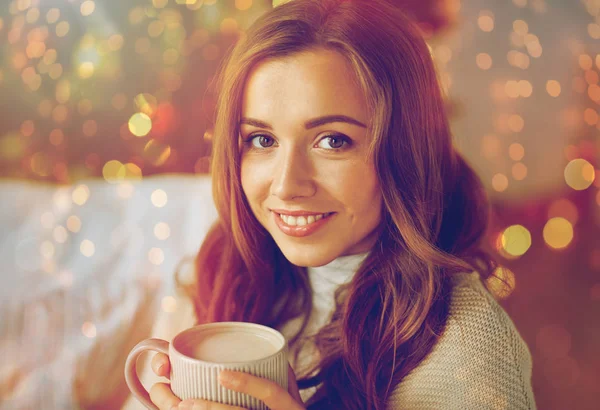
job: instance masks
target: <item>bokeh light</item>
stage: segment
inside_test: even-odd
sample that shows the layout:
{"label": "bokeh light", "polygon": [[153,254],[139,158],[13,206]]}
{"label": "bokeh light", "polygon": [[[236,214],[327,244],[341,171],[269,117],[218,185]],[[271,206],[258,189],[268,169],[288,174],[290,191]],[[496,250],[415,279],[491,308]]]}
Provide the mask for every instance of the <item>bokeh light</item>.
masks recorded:
{"label": "bokeh light", "polygon": [[509,255],[518,257],[524,255],[531,246],[531,235],[528,229],[521,225],[513,225],[506,228],[502,233],[501,240],[502,249]]}
{"label": "bokeh light", "polygon": [[573,239],[574,234],[573,229],[573,225],[566,219],[562,217],[555,217],[548,220],[543,229],[543,237],[546,244],[553,249],[562,249],[567,247]]}
{"label": "bokeh light", "polygon": [[575,190],[585,190],[594,182],[595,176],[595,168],[587,160],[579,158],[569,162],[565,168],[564,173],[565,180],[568,186]]}
{"label": "bokeh light", "polygon": [[144,113],[136,113],[131,116],[128,123],[128,127],[132,134],[138,137],[142,137],[148,134],[152,128],[152,121],[148,115]]}

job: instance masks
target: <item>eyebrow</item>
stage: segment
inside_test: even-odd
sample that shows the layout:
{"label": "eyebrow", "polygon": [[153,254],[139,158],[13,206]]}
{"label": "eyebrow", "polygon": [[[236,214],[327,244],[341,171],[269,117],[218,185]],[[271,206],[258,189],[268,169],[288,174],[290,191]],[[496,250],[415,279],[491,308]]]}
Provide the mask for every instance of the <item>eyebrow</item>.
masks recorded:
{"label": "eyebrow", "polygon": [[[337,122],[342,122],[351,124],[366,128],[368,127],[361,122],[351,117],[343,115],[329,115],[312,119],[305,122],[305,129],[311,129],[325,124]],[[240,124],[246,124],[251,125],[257,127],[264,128],[272,130],[272,126],[269,124],[260,120],[255,119],[246,117],[244,117],[240,120]]]}

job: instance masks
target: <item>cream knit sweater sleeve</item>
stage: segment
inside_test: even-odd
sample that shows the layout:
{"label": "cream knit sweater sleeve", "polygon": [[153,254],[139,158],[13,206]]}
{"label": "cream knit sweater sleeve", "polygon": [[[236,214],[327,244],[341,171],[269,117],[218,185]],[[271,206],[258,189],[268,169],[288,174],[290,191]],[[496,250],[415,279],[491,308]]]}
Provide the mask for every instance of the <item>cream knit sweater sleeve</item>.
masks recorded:
{"label": "cream knit sweater sleeve", "polygon": [[436,409],[504,409],[515,410],[536,408],[531,386],[532,360],[528,348],[508,315],[482,285],[478,273],[463,275],[456,283],[450,308],[450,314],[446,330],[431,352],[394,390],[388,401],[387,409],[431,410]]}

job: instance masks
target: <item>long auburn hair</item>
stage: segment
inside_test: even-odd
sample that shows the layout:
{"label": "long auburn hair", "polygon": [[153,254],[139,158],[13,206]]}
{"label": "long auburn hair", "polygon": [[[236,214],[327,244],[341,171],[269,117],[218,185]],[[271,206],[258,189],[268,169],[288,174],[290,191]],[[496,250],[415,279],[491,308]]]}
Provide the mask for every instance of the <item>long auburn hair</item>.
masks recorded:
{"label": "long auburn hair", "polygon": [[196,282],[187,289],[194,302],[198,322],[241,321],[258,323],[277,328],[295,317],[303,317],[301,329],[289,342],[290,347],[298,346],[312,306],[312,295],[306,267],[295,266],[286,259],[272,238],[254,216],[241,187],[240,168],[239,123],[243,90],[250,71],[259,62],[317,48],[335,50],[348,60],[367,99],[371,116],[369,158],[373,161],[382,191],[382,218],[379,237],[349,284],[341,286],[335,293],[335,308],[332,320],[321,329],[314,339],[320,358],[310,371],[298,379],[300,388],[318,386],[317,391],[306,404],[309,409],[383,409],[389,396],[402,379],[426,357],[444,330],[451,296],[451,275],[478,270],[484,282],[497,267],[492,257],[483,251],[482,243],[487,228],[489,205],[481,182],[453,146],[442,95],[429,50],[418,30],[401,11],[382,0],[294,0],[270,10],[255,21],[225,58],[216,83],[218,93],[211,163],[213,198],[219,215],[202,244],[195,259]]}

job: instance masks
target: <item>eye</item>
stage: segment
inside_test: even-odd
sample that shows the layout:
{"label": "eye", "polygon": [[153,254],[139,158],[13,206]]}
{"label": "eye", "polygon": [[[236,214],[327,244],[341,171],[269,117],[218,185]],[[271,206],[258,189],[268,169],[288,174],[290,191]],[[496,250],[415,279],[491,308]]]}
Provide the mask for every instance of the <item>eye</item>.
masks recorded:
{"label": "eye", "polygon": [[352,142],[347,137],[340,135],[330,135],[323,138],[319,141],[319,147],[323,141],[327,141],[327,145],[330,147],[325,149],[335,151],[343,149],[344,143],[349,146]]}
{"label": "eye", "polygon": [[[267,148],[271,147],[274,141],[271,137],[264,135],[258,134],[260,135],[255,135],[251,136],[244,141],[248,144],[250,144],[255,148]],[[255,144],[254,141],[258,141],[258,145]],[[270,143],[268,142],[271,141]]]}

